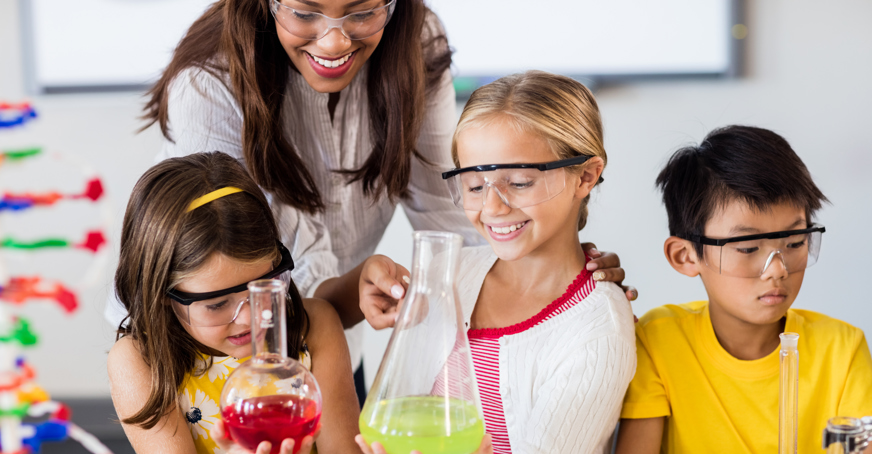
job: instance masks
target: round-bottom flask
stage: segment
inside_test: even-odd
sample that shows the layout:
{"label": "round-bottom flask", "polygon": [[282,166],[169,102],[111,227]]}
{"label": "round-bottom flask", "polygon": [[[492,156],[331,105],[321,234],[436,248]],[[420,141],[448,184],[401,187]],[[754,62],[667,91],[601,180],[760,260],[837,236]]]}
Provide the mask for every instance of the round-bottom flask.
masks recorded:
{"label": "round-bottom flask", "polygon": [[288,286],[280,280],[261,280],[249,283],[249,301],[252,313],[251,328],[253,355],[230,374],[224,385],[220,401],[222,418],[231,440],[253,452],[261,441],[269,441],[272,447],[270,453],[277,454],[283,440],[289,438],[295,440],[294,452],[298,452],[301,441],[305,436],[314,434],[319,427],[322,405],[320,390],[314,377],[300,362],[287,357],[287,333],[285,327],[285,301]]}

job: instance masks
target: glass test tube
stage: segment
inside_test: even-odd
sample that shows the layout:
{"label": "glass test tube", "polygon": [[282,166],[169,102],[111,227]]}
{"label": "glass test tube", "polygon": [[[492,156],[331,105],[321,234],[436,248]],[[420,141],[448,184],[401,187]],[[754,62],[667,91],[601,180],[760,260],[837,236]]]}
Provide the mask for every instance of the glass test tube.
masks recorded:
{"label": "glass test tube", "polygon": [[795,333],[785,333],[780,334],[781,343],[780,354],[780,383],[779,406],[779,454],[797,454],[798,415],[798,364],[799,359],[797,346],[799,335]]}

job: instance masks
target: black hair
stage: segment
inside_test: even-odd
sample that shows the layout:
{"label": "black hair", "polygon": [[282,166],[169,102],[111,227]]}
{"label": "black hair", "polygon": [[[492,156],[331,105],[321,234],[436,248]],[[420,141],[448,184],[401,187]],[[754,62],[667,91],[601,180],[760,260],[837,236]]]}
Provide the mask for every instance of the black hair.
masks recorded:
{"label": "black hair", "polygon": [[[808,223],[827,199],[813,181],[805,165],[783,137],[769,130],[755,127],[732,125],[712,130],[698,146],[683,147],[674,153],[656,179],[656,184],[663,193],[663,201],[667,211],[670,235],[686,238],[690,235],[704,235],[705,226],[716,210],[735,200],[743,201],[756,210],[764,210],[776,204],[787,202],[805,210]],[[702,254],[702,245],[695,243],[697,254]]]}

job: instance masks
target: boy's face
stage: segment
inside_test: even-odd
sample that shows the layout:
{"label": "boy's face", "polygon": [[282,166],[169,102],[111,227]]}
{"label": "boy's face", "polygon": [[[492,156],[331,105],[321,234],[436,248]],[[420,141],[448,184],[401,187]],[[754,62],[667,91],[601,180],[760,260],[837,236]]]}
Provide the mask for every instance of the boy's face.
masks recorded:
{"label": "boy's face", "polygon": [[[786,313],[797,297],[804,277],[805,268],[788,273],[782,259],[776,254],[762,275],[755,278],[735,277],[719,274],[717,266],[707,265],[704,259],[696,260],[695,266],[705,286],[711,305],[717,305],[720,312],[745,323],[756,325],[766,325],[778,322]],[[711,238],[725,238],[806,228],[807,222],[805,211],[788,203],[774,205],[763,211],[758,211],[742,201],[731,201],[720,211],[715,213],[706,225],[704,236]],[[712,247],[705,247],[707,255]]]}

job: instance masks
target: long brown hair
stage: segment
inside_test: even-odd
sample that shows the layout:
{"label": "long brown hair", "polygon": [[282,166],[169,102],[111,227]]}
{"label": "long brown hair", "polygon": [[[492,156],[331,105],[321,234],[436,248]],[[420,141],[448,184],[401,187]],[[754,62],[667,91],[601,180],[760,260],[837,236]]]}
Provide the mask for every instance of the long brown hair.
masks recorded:
{"label": "long brown hair", "polygon": [[[130,315],[119,325],[118,337],[129,336],[134,339],[145,363],[150,367],[152,385],[149,397],[139,412],[123,420],[127,424],[135,424],[149,430],[177,404],[178,391],[186,374],[194,371],[199,354],[208,350],[184,329],[171,307],[166,291],[197,270],[215,252],[245,263],[277,258],[279,254],[276,244],[278,229],[265,196],[241,165],[233,158],[223,153],[213,152],[168,159],[149,169],[135,185],[123,221],[119,264],[115,277],[116,293]],[[308,320],[297,287],[291,282],[289,286],[290,299],[287,317],[289,354],[297,359],[308,327]],[[187,208],[193,199],[226,186],[238,187],[245,192],[224,196],[188,213]]]}
{"label": "long brown hair", "polygon": [[[275,20],[269,12],[269,0],[218,0],[193,24],[174,52],[173,58],[157,83],[147,94],[150,98],[145,107],[146,127],[158,123],[164,136],[171,141],[168,114],[169,88],[175,77],[185,68],[198,67],[217,76],[222,73],[229,76],[232,91],[243,113],[242,150],[250,174],[263,189],[273,193],[281,201],[305,212],[314,213],[324,208],[324,202],[311,174],[283,132],[282,109],[291,63],[277,36]],[[393,16],[385,28],[381,41],[369,59],[367,87],[373,151],[360,169],[341,169],[349,178],[348,184],[360,181],[366,194],[376,199],[386,195],[392,200],[407,195],[412,155],[423,160],[415,148],[424,114],[425,95],[441,83],[441,77],[452,61],[445,34],[427,18],[433,15],[421,0],[397,0]]]}
{"label": "long brown hair", "polygon": [[[481,127],[495,121],[506,120],[519,130],[536,134],[546,140],[557,159],[566,159],[581,155],[600,157],[607,165],[607,155],[604,148],[603,127],[597,103],[589,89],[579,82],[565,76],[534,70],[501,78],[474,91],[463,110],[452,140],[452,158],[458,167],[457,139],[461,132],[470,127]],[[579,214],[578,230],[582,230],[587,223],[589,195],[582,201]]]}

